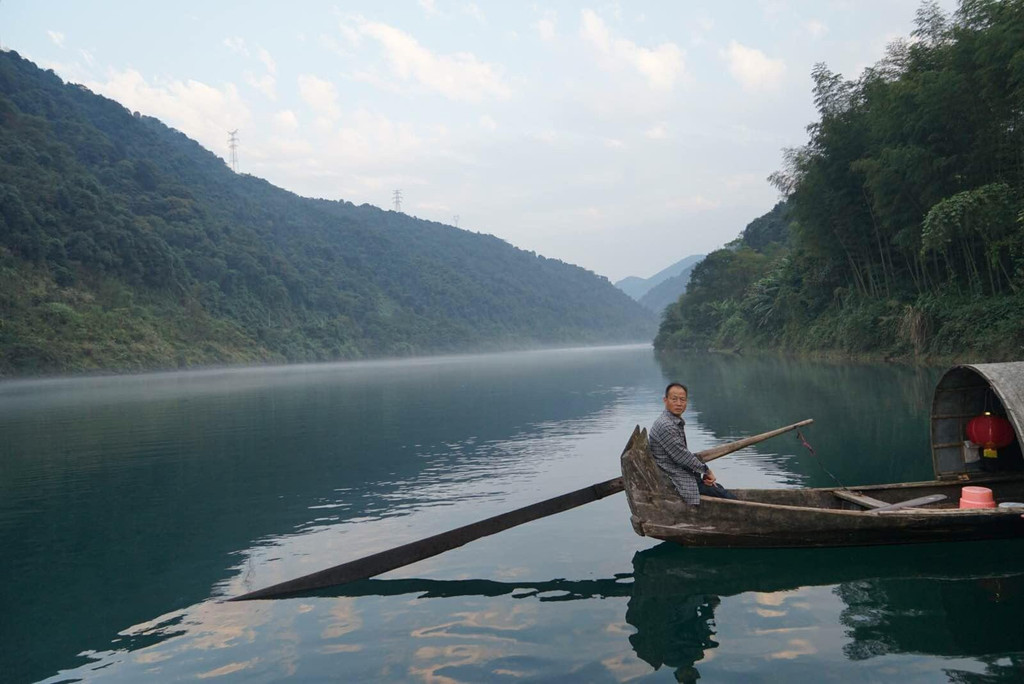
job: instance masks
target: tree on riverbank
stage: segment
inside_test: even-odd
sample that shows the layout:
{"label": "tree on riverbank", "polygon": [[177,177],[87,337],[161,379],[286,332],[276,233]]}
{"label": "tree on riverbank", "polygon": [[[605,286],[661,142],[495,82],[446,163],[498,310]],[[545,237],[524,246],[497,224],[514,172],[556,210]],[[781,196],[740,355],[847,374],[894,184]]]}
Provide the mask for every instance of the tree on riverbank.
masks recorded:
{"label": "tree on riverbank", "polygon": [[820,119],[809,126],[809,144],[784,151],[785,168],[770,178],[787,199],[786,234],[774,251],[742,238],[694,270],[693,282],[728,283],[729,287],[694,288],[666,311],[656,343],[660,348],[757,347],[895,355],[929,354],[1016,358],[1024,351],[1024,126],[1024,0],[964,0],[950,17],[931,2],[921,5],[912,37],[890,44],[883,59],[851,81],[819,64],[813,69],[814,97]]}

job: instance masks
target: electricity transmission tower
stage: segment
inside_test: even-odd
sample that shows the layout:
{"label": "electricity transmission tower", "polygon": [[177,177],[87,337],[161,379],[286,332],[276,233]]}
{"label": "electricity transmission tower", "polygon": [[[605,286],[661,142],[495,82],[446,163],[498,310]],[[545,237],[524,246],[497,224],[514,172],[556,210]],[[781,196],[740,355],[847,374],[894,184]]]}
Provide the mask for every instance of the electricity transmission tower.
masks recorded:
{"label": "electricity transmission tower", "polygon": [[393,207],[396,212],[401,212],[402,193],[401,189],[396,189],[393,194]]}
{"label": "electricity transmission tower", "polygon": [[238,140],[237,137],[238,129],[228,132],[229,136],[230,162],[230,165],[233,171],[237,173],[237,166],[238,162],[237,153]]}
{"label": "electricity transmission tower", "polygon": [[453,226],[457,228],[458,228],[460,219],[460,216],[457,214],[453,216]]}

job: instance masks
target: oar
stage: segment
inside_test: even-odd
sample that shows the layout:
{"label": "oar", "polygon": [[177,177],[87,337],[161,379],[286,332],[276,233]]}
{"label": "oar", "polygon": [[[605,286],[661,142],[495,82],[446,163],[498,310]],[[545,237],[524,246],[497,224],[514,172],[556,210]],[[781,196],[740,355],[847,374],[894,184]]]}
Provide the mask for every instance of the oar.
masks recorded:
{"label": "oar", "polygon": [[702,451],[695,454],[705,463],[776,436],[780,435],[795,429],[806,426],[814,422],[813,419],[805,419],[805,420],[767,432],[725,444]]}
{"label": "oar", "polygon": [[[617,477],[597,484],[416,541],[229,599],[233,601],[276,598],[311,590],[324,588],[368,578],[435,556],[480,538],[491,535],[534,520],[556,514],[603,498],[623,490],[622,477]],[[798,423],[699,452],[697,456],[706,462],[813,422],[809,419]]]}

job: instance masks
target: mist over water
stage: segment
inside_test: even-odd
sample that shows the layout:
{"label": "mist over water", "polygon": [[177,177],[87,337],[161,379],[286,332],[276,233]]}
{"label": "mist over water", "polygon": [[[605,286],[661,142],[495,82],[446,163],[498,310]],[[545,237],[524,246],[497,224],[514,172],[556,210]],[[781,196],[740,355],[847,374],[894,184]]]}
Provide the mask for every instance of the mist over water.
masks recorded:
{"label": "mist over water", "polygon": [[[631,532],[625,500],[618,496],[508,531],[367,582],[318,595],[280,601],[225,604],[218,600],[310,572],[616,476],[620,453],[634,425],[652,423],[666,382],[679,379],[689,384],[688,435],[695,450],[811,417],[817,422],[804,432],[823,460],[820,465],[789,435],[717,461],[715,472],[728,487],[830,486],[821,464],[847,484],[930,478],[927,409],[940,369],[711,357],[656,358],[650,348],[633,346],[357,363],[1,383],[0,391],[0,640],[0,669],[10,681],[222,677],[244,680],[500,681],[508,678],[563,681],[684,680],[695,670],[711,680],[810,680],[826,666],[837,680],[860,681],[893,671],[909,681],[947,681],[946,670],[982,673],[1009,682],[1024,649],[1012,616],[1024,614],[1024,584],[1009,557],[1019,557],[1020,544],[978,544],[972,554],[954,554],[941,547],[817,553],[701,551],[655,545]],[[965,638],[951,626],[958,620],[974,629],[985,619],[1007,627],[997,639]],[[962,555],[983,559],[975,566],[947,560]]]}

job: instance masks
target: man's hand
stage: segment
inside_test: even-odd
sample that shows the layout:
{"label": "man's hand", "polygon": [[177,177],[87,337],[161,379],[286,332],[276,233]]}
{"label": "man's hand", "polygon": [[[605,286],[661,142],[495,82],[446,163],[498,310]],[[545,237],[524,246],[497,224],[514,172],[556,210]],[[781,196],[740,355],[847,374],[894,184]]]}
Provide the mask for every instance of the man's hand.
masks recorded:
{"label": "man's hand", "polygon": [[703,478],[703,484],[710,486],[715,485],[716,479],[712,471],[709,469]]}

